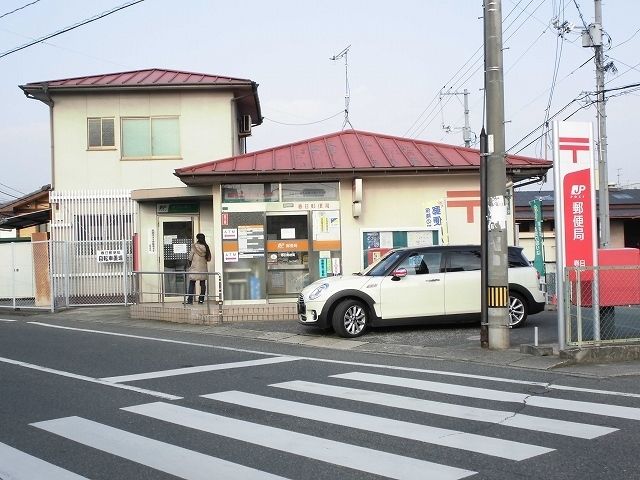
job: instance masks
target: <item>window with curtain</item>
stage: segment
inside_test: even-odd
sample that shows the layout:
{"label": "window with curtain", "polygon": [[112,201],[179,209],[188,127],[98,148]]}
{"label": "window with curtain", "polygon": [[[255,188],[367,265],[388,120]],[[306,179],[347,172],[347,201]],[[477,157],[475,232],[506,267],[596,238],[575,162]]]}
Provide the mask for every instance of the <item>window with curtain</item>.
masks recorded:
{"label": "window with curtain", "polygon": [[138,117],[136,118],[122,118],[122,158],[172,158],[180,156],[179,117]]}

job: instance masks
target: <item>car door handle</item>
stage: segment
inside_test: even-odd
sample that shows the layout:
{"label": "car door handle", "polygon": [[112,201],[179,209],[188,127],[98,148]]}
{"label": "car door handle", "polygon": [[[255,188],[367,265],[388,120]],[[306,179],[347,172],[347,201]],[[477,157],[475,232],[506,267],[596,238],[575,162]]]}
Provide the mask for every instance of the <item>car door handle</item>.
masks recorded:
{"label": "car door handle", "polygon": [[441,280],[438,278],[434,278],[436,279],[429,279],[425,281],[427,282],[438,282]]}

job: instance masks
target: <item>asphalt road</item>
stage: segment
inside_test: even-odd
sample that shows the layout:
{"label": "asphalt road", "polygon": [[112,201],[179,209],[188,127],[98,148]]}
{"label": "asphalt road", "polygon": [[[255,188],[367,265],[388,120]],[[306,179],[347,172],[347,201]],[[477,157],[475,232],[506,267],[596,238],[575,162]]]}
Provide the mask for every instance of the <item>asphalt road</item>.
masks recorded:
{"label": "asphalt road", "polygon": [[85,322],[54,322],[43,315],[0,322],[0,479],[215,479],[285,478],[296,479],[435,479],[458,478],[491,479],[640,479],[636,454],[640,443],[640,386],[636,377],[596,378],[449,361],[313,348],[245,339],[113,324],[89,325]]}

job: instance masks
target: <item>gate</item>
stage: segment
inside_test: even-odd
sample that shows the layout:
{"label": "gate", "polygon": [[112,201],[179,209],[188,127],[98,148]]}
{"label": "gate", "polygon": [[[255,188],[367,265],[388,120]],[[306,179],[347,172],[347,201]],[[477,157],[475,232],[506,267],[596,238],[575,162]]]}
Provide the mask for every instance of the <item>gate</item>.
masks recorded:
{"label": "gate", "polygon": [[52,241],[52,277],[55,307],[111,305],[116,304],[129,305],[133,300],[132,272],[133,268],[133,252],[131,240],[115,240],[111,241]]}

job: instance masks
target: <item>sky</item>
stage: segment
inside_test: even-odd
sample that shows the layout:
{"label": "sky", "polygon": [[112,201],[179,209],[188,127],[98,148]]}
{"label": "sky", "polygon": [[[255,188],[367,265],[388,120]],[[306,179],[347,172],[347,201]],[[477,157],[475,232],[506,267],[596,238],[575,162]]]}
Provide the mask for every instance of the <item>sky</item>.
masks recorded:
{"label": "sky", "polygon": [[[475,138],[483,123],[483,29],[481,0],[332,0],[314,1],[284,0],[229,2],[206,0],[147,0],[4,57],[3,53],[125,4],[127,0],[35,0],[3,0],[0,4],[0,203],[50,184],[50,146],[48,106],[26,98],[18,86],[25,83],[150,68],[172,69],[251,79],[257,83],[264,121],[247,141],[249,152],[339,131],[345,122],[345,59],[330,60],[348,46],[349,124],[359,130],[463,146],[462,128],[464,124],[463,89],[468,89],[470,126]],[[594,0],[502,0],[506,146],[509,152],[542,158],[552,157],[539,135],[547,113],[551,117],[596,123],[594,106],[595,74],[592,49],[582,47],[581,29],[594,20]],[[630,188],[640,188],[640,163],[637,152],[640,93],[632,87],[612,91],[607,104],[608,161],[609,182]],[[602,1],[607,61],[612,61],[618,73],[607,72],[605,88],[617,88],[640,83],[640,3],[636,0]],[[555,25],[566,23],[572,30],[560,37]],[[527,188],[552,189],[549,182]]]}

